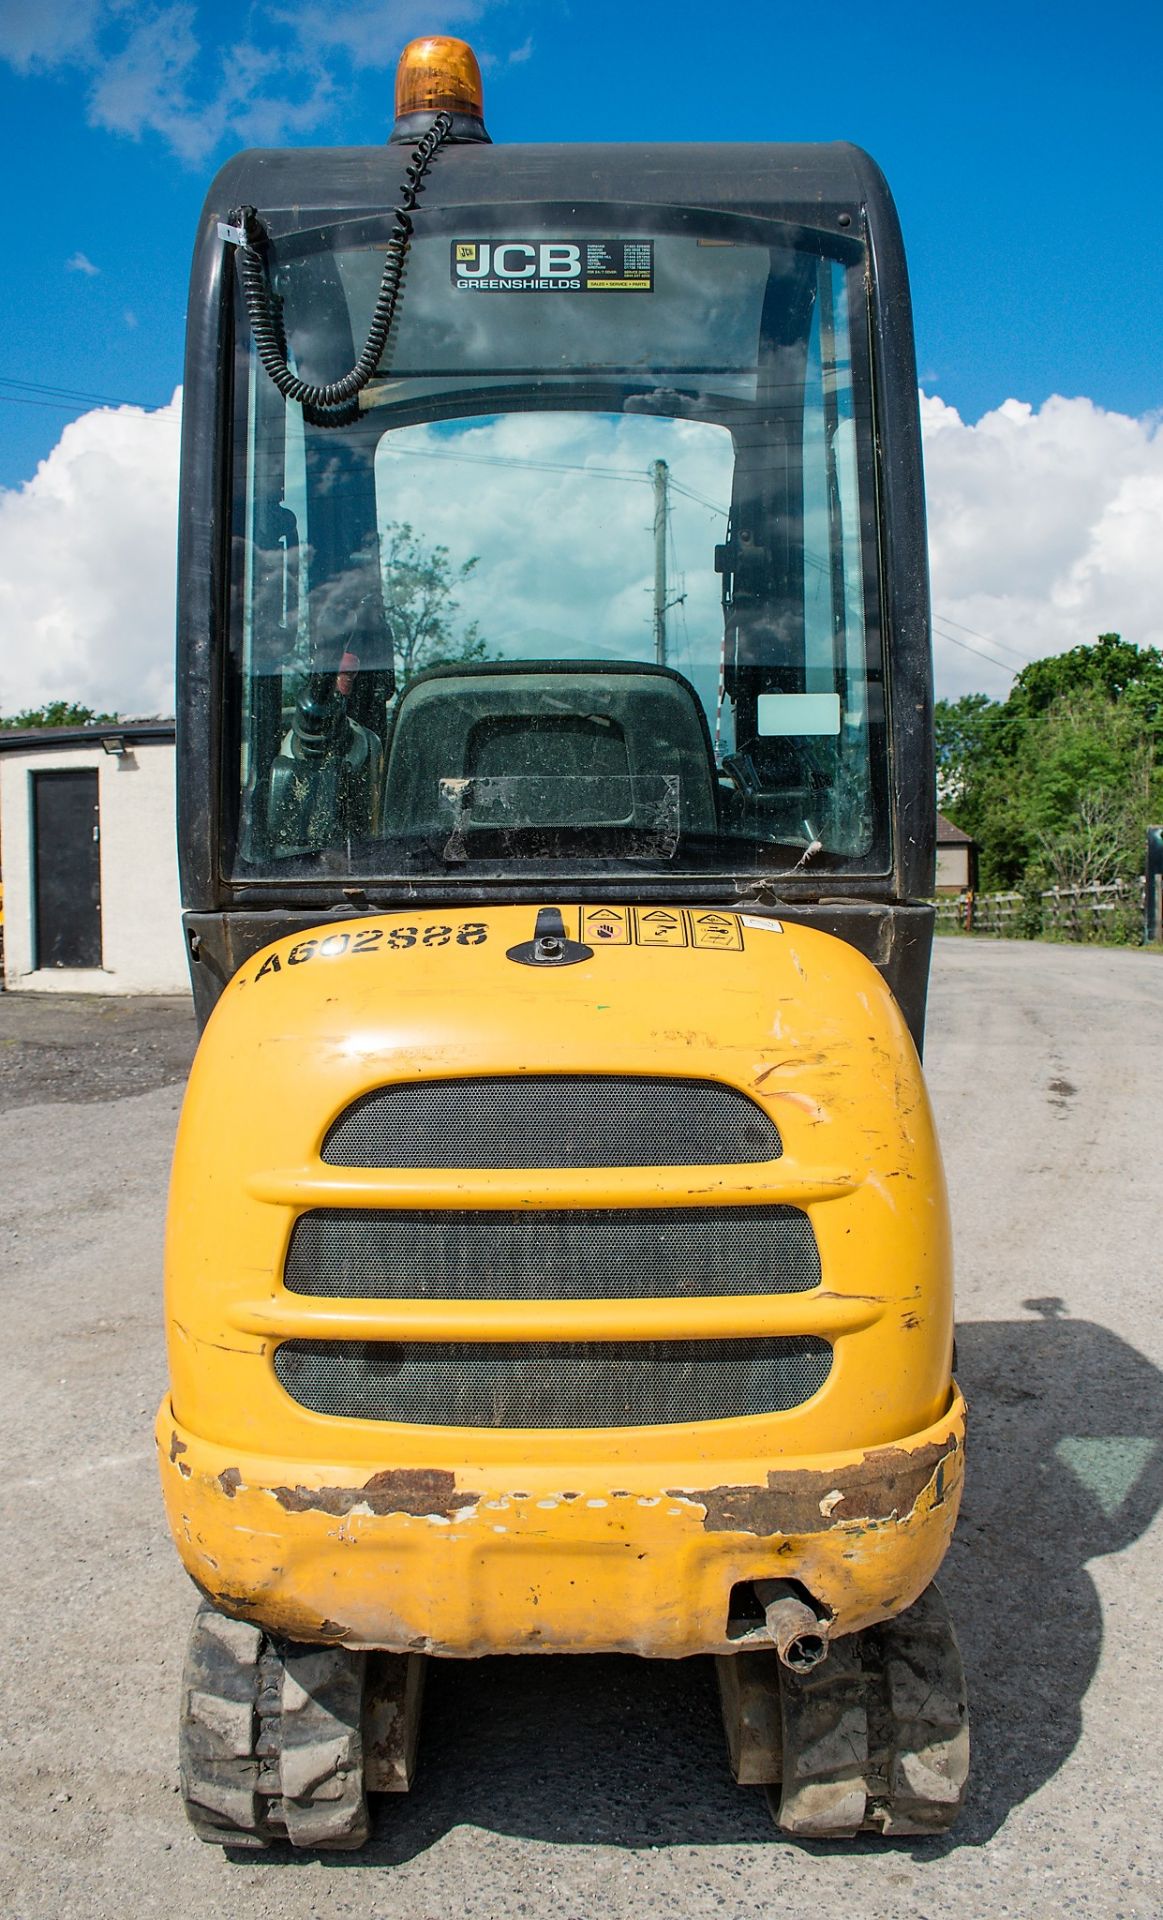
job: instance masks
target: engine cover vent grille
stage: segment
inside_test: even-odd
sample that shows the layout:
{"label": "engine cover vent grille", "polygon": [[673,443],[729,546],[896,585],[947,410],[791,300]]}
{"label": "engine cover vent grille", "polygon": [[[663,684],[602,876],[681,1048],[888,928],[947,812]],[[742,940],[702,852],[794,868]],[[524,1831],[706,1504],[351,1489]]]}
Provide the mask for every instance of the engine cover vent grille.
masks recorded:
{"label": "engine cover vent grille", "polygon": [[732,1164],[771,1161],[781,1156],[782,1144],[778,1128],[756,1103],[739,1090],[716,1082],[645,1077],[589,1076],[524,1076],[432,1081],[391,1086],[366,1094],[339,1117],[327,1134],[320,1157],[328,1164],[369,1168],[546,1168]]}
{"label": "engine cover vent grille", "polygon": [[290,1293],[332,1298],[484,1300],[688,1297],[809,1292],[821,1283],[819,1252],[807,1213],[788,1205],[683,1208],[464,1212],[429,1209],[320,1209],[301,1215],[293,1226],[283,1280]]}
{"label": "engine cover vent grille", "polygon": [[429,1426],[519,1429],[576,1429],[680,1424],[767,1414],[800,1406],[822,1387],[831,1369],[832,1348],[814,1335],[777,1338],[609,1343],[408,1343],[293,1340],[280,1345],[273,1359],[278,1380],[295,1401],[321,1414]]}

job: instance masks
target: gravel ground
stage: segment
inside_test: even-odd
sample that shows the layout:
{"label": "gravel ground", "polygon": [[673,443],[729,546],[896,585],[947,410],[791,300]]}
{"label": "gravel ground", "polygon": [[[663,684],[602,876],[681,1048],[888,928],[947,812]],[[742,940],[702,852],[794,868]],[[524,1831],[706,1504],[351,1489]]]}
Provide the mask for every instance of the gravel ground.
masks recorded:
{"label": "gravel ground", "polygon": [[1055,1913],[1107,1920],[1157,1920],[1163,1864],[1158,1818],[1163,1684],[1154,1633],[1163,1557],[1156,1513],[1163,1487],[1163,1328],[1158,1308],[1163,1086],[1163,961],[1143,953],[947,940],[938,945],[927,1060],[951,1181],[959,1252],[959,1372],[972,1406],[971,1480],[944,1580],[969,1665],[976,1755],[969,1806],[946,1841],[795,1845],[772,1828],[760,1793],[735,1790],[727,1773],[709,1662],[655,1664],[613,1659],[432,1663],[418,1786],[407,1800],[382,1802],[376,1842],[362,1856],[232,1863],[188,1834],[177,1799],[174,1742],[178,1671],[194,1597],[170,1547],[154,1479],[149,1425],[164,1383],[158,1280],[166,1171],[192,1028],[184,1003],[0,999],[0,1142],[5,1350],[0,1362],[0,1540],[5,1658],[0,1670],[0,1909],[20,1920],[121,1915],[501,1920],[523,1915],[624,1920],[814,1914],[816,1920],[974,1920]]}
{"label": "gravel ground", "polygon": [[162,1087],[184,1084],[197,1039],[190,997],[104,997],[22,992],[0,994],[0,1112],[61,1101],[73,1104],[116,1101]]}

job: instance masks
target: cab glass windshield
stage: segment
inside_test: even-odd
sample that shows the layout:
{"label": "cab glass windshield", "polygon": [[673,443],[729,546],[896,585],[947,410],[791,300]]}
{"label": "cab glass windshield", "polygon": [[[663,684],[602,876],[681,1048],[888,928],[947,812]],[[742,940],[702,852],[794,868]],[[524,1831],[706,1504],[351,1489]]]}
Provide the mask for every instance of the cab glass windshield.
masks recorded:
{"label": "cab glass windshield", "polygon": [[[320,418],[284,401],[254,356],[240,297],[236,330],[229,783],[236,875],[358,876],[563,871],[883,872],[889,866],[884,692],[862,248],[855,242],[749,220],[648,209],[508,208],[427,214],[410,250],[399,316],[378,374],[344,415]],[[387,227],[369,219],[293,236],[268,254],[292,367],[310,382],[340,377],[362,348],[382,272]]]}

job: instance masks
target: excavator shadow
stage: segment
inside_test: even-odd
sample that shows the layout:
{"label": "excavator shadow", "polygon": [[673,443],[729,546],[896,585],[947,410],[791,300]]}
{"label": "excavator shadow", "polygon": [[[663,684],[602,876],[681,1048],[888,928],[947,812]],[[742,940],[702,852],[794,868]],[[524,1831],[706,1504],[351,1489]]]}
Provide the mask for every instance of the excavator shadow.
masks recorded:
{"label": "excavator shadow", "polygon": [[[941,1579],[956,1624],[968,1671],[973,1750],[968,1801],[954,1833],[924,1850],[978,1844],[992,1836],[1012,1810],[1056,1775],[1081,1738],[1083,1701],[1092,1685],[1102,1687],[1103,1612],[1087,1563],[1125,1550],[1149,1528],[1163,1500],[1163,1374],[1137,1350],[1107,1328],[1069,1316],[1062,1299],[1024,1301],[1032,1320],[967,1324],[958,1331],[959,1374],[970,1404],[971,1436],[964,1508]],[[1149,1655],[1142,1673],[1155,1671]]]}
{"label": "excavator shadow", "polygon": [[[1163,1375],[1123,1339],[1098,1325],[1070,1318],[1061,1300],[1027,1301],[1029,1320],[968,1323],[959,1330],[959,1377],[971,1407],[970,1470],[961,1521],[942,1576],[968,1669],[974,1747],[968,1800],[953,1834],[941,1839],[890,1842],[922,1858],[987,1840],[1015,1808],[1055,1775],[1080,1739],[1082,1702],[1092,1684],[1101,1685],[1102,1616],[1087,1562],[1126,1548],[1150,1525],[1163,1495]],[[681,1844],[806,1844],[824,1853],[884,1847],[874,1835],[843,1843],[791,1843],[774,1828],[761,1791],[736,1789],[729,1776],[711,1661],[649,1662],[619,1657],[531,1658],[431,1663],[417,1784],[409,1796],[376,1802],[375,1839],[361,1854],[324,1856],[332,1866],[396,1864],[421,1853],[458,1824],[550,1842],[646,1849]]]}

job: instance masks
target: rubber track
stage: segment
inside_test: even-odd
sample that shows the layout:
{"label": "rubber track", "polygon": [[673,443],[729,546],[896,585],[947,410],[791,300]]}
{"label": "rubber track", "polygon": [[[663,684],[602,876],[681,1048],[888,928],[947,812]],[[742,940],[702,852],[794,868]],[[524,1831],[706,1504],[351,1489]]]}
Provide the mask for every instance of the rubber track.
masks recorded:
{"label": "rubber track", "polygon": [[185,1663],[179,1741],[182,1795],[191,1824],[202,1840],[231,1847],[252,1848],[283,1842],[311,1850],[350,1849],[364,1844],[370,1830],[363,1776],[361,1719],[366,1656],[345,1650],[274,1644],[254,1626],[228,1618],[204,1602],[194,1619]]}
{"label": "rubber track", "polygon": [[844,1839],[864,1830],[899,1836],[946,1832],[960,1811],[968,1771],[969,1741],[964,1670],[948,1610],[936,1586],[931,1586],[911,1608],[887,1623],[835,1642],[825,1660],[806,1676],[782,1668],[779,1676],[783,1747],[783,1782],[773,1812],[782,1830],[803,1837]]}

